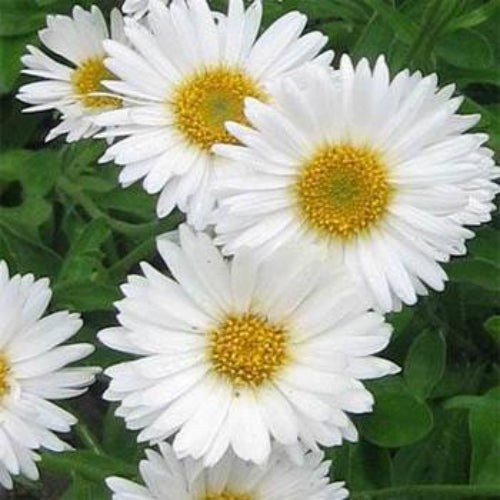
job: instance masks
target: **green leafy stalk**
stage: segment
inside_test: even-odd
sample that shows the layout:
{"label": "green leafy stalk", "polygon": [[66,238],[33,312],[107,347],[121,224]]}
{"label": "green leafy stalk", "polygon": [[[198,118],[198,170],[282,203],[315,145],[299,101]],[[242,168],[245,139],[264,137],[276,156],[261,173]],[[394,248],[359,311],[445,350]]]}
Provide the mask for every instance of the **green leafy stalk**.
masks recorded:
{"label": "green leafy stalk", "polygon": [[101,456],[105,455],[96,437],[92,433],[86,425],[80,421],[76,424],[75,429],[76,433],[81,440],[87,448],[97,455]]}
{"label": "green leafy stalk", "polygon": [[429,485],[415,485],[385,488],[377,490],[373,490],[362,492],[353,492],[350,496],[350,500],[372,500],[386,498],[395,498],[399,497],[408,498],[415,498],[418,496],[427,496],[432,499],[447,497],[452,498],[464,498],[468,499],[484,497],[492,498],[496,498],[500,497],[500,486],[494,485]]}
{"label": "green leafy stalk", "polygon": [[72,199],[84,209],[91,218],[96,219],[103,218],[111,229],[128,236],[140,235],[146,232],[154,230],[157,224],[155,223],[134,224],[118,220],[110,216],[99,208],[92,199],[88,196],[75,184],[66,177],[62,176],[57,180],[57,185],[60,190],[71,199]]}

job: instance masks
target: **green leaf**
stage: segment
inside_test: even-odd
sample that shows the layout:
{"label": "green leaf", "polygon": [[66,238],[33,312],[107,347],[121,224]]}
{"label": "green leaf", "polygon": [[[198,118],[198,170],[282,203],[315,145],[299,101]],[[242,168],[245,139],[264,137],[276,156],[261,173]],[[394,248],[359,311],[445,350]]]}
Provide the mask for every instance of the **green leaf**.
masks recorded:
{"label": "green leaf", "polygon": [[500,387],[496,387],[483,396],[491,401],[491,406],[484,407],[471,410],[469,420],[469,424],[472,446],[472,454],[470,476],[471,483],[478,484],[500,485],[500,479],[500,436]]}
{"label": "green leaf", "polygon": [[393,326],[394,330],[394,337],[398,336],[405,332],[407,328],[411,325],[415,314],[415,308],[413,307],[405,306],[400,312],[396,313],[390,313],[387,317],[387,321]]}
{"label": "green leaf", "polygon": [[39,277],[44,276],[52,277],[56,275],[61,265],[61,259],[59,255],[39,241],[26,236],[27,232],[19,223],[17,226],[9,226],[0,217],[0,259],[6,259],[9,263],[14,265],[17,272],[26,273],[32,273]]}
{"label": "green leaf", "polygon": [[351,22],[340,20],[333,20],[335,21],[325,23],[321,25],[321,31],[329,38],[329,47],[335,48],[337,53],[342,53],[345,51],[345,47],[352,45],[351,41],[354,37],[354,30]]}
{"label": "green leaf", "polygon": [[404,384],[398,377],[394,377],[399,383],[394,381],[389,384],[381,383],[371,383],[375,402],[373,414],[360,418],[361,431],[364,438],[376,445],[383,447],[397,447],[406,446],[422,439],[432,430],[433,422],[432,413],[427,405],[416,398],[405,389]]}
{"label": "green leaf", "polygon": [[365,441],[360,441],[359,443],[349,446],[349,471],[346,479],[349,485],[352,490],[364,490],[381,488],[392,485],[393,465],[388,450],[373,445]]}
{"label": "green leaf", "polygon": [[22,35],[24,36],[10,37],[0,37],[0,66],[2,70],[0,73],[0,94],[4,94],[12,91],[17,82],[21,68],[21,57],[25,50],[25,45],[34,43],[35,39],[33,35]]}
{"label": "green leaf", "polygon": [[35,0],[36,4],[37,4],[42,7],[49,6],[53,6],[59,4],[67,4],[71,5],[72,1],[73,0]]}
{"label": "green leaf", "polygon": [[108,454],[118,457],[127,457],[130,462],[136,463],[142,454],[142,447],[137,444],[136,437],[125,426],[123,419],[117,418],[114,414],[116,410],[116,405],[110,405],[105,417],[103,427],[103,438],[102,445]]}
{"label": "green leaf", "polygon": [[92,174],[79,176],[78,183],[84,191],[92,193],[92,192],[99,193],[108,193],[114,190],[117,184],[115,180],[110,180],[97,176],[95,172],[90,173]]}
{"label": "green leaf", "polygon": [[113,303],[120,298],[119,290],[113,286],[84,281],[82,282],[73,282],[66,284],[57,284],[54,288],[54,303],[61,309],[67,309],[80,311],[80,312],[113,310]]}
{"label": "green leaf", "polygon": [[352,55],[355,61],[365,57],[373,63],[380,54],[378,47],[383,46],[390,46],[394,39],[393,31],[387,29],[387,27],[383,22],[379,22],[379,17],[374,15],[366,25],[362,32],[360,34],[352,50]]}
{"label": "green leaf", "polygon": [[155,208],[156,201],[154,197],[145,193],[141,186],[132,186],[126,189],[114,189],[113,191],[104,193],[94,193],[93,198],[100,208],[111,211],[119,216],[124,216],[133,221],[151,221],[156,219]]}
{"label": "green leaf", "polygon": [[347,444],[344,446],[337,446],[325,449],[325,459],[331,461],[332,465],[330,469],[330,478],[332,481],[336,481],[342,478],[347,478],[349,474],[349,459],[350,449],[351,445]]}
{"label": "green leaf", "polygon": [[463,412],[454,412],[450,413],[440,410],[435,412],[435,428],[425,439],[412,445],[401,448],[394,457],[394,482],[399,485],[437,483],[467,483],[469,463],[470,446],[467,437],[467,415]]}
{"label": "green leaf", "polygon": [[408,51],[408,65],[416,64],[421,67],[429,67],[428,62],[431,57],[436,42],[460,6],[460,0],[450,0],[443,2],[440,0],[431,0],[424,4],[425,8],[421,15],[421,19],[418,33]]}
{"label": "green leaf", "polygon": [[53,186],[60,172],[61,162],[59,157],[56,152],[48,149],[39,151],[21,150],[13,150],[0,154],[0,179],[7,181],[19,180],[23,185],[27,196],[40,196],[46,194]]}
{"label": "green leaf", "polygon": [[0,17],[0,36],[14,36],[32,33],[45,24],[46,11],[38,6],[32,0],[1,0],[0,7],[1,16]]}
{"label": "green leaf", "polygon": [[410,44],[418,33],[418,27],[412,19],[403,14],[400,10],[393,7],[388,3],[381,0],[363,0],[366,4],[373,8],[374,12],[385,25],[393,31],[400,40],[407,44]]}
{"label": "green leaf", "polygon": [[428,330],[421,333],[414,341],[407,356],[404,369],[404,378],[409,389],[415,396],[421,400],[427,399],[436,385],[440,380],[444,372],[446,359],[446,345],[445,340],[441,332],[437,332]]}
{"label": "green leaf", "polygon": [[67,477],[68,473],[75,473],[88,480],[101,482],[106,478],[110,476],[115,475],[130,477],[135,475],[136,471],[135,465],[130,465],[114,457],[98,455],[86,450],[82,451],[75,451],[56,453],[42,452],[42,467],[46,470]]}
{"label": "green leaf", "polygon": [[46,116],[42,113],[21,113],[25,105],[16,99],[11,95],[0,99],[0,115],[2,118],[2,125],[0,128],[0,153],[13,149],[21,148],[29,144],[33,144],[41,142],[45,131],[41,124]]}
{"label": "green leaf", "polygon": [[52,205],[42,198],[38,197],[25,197],[23,203],[18,206],[8,207],[0,207],[0,219],[4,224],[9,225],[13,228],[24,228],[26,235],[36,240],[39,233],[38,228],[51,219],[52,213]]}
{"label": "green leaf", "polygon": [[[461,362],[454,365],[448,364],[442,378],[433,391],[433,398],[449,398],[456,395],[464,393],[475,393],[481,385],[481,381],[485,369],[484,365],[478,364],[465,364]],[[449,347],[452,347],[451,342]]]}
{"label": "green leaf", "polygon": [[[75,6],[75,0],[30,0],[35,2],[38,6],[47,8],[48,6],[47,12],[52,13],[57,12],[70,14],[71,9]],[[84,8],[84,9],[89,10],[91,6],[97,3],[96,0],[80,0],[76,3]],[[105,0],[101,0],[101,3],[104,2],[104,5],[101,5],[101,8],[106,6],[106,2],[108,4],[110,3]]]}
{"label": "green leaf", "polygon": [[491,67],[494,63],[494,55],[493,50],[487,38],[477,31],[473,30],[462,30],[442,37],[436,47],[436,53],[448,63],[461,68],[472,69],[483,69]]}
{"label": "green leaf", "polygon": [[371,14],[370,9],[357,0],[329,0],[331,13],[334,13],[335,17],[341,17],[347,20],[360,23],[364,25],[370,18]]}
{"label": "green leaf", "polygon": [[65,169],[65,172],[72,180],[78,176],[87,174],[96,177],[105,176],[107,171],[111,172],[116,169],[104,167],[97,167],[98,158],[104,153],[106,146],[105,140],[88,139],[65,145],[63,149]]}
{"label": "green leaf", "polygon": [[[60,244],[63,237],[71,245],[88,223],[88,221],[80,211],[67,209],[67,206],[65,212],[61,219],[58,229],[57,239],[58,238]],[[68,246],[64,246],[65,250]]]}
{"label": "green leaf", "polygon": [[489,333],[496,343],[500,345],[500,315],[496,315],[488,318],[484,325],[485,330]]}
{"label": "green leaf", "polygon": [[[269,1],[265,2],[264,11],[264,23],[268,24],[279,17],[293,10],[297,10],[307,15],[310,22],[319,21],[339,14],[335,10],[331,3],[327,1],[309,0],[288,0],[285,2]],[[343,11],[345,11],[345,5],[339,5],[340,8],[344,7]],[[220,9],[225,12],[227,7]],[[356,14],[360,14],[360,9],[358,9]],[[345,2],[337,2],[341,4]]]}
{"label": "green leaf", "polygon": [[60,499],[61,500],[109,500],[110,494],[110,490],[102,483],[91,482],[76,474],[73,474],[73,482]]}
{"label": "green leaf", "polygon": [[84,254],[88,252],[92,252],[99,248],[106,240],[110,236],[111,232],[107,226],[105,221],[101,219],[95,219],[87,224],[85,228],[83,228],[78,236],[73,243],[68,256],[70,258],[75,255]]}
{"label": "green leaf", "polygon": [[478,83],[488,84],[498,86],[500,86],[500,68],[494,66],[486,69],[474,69],[473,71],[465,69],[454,68],[452,72],[450,72],[450,78],[455,81],[459,88],[464,88],[471,84]]}
{"label": "green leaf", "polygon": [[0,220],[14,228],[19,225],[26,229],[30,237],[37,238],[39,227],[50,219],[52,208],[44,199],[55,183],[60,171],[60,158],[55,152],[48,150],[37,151],[19,150],[11,150],[0,155],[0,182],[21,183],[20,203],[13,206],[0,206]]}
{"label": "green leaf", "polygon": [[470,283],[491,291],[500,292],[500,274],[497,267],[487,262],[470,257],[462,260],[457,260],[452,262],[445,267],[450,280],[459,283]]}
{"label": "green leaf", "polygon": [[470,395],[461,395],[455,396],[447,400],[444,404],[444,408],[448,410],[463,409],[469,410],[480,409],[486,409],[486,410],[498,408],[498,400],[492,396],[487,394],[482,396]]}
{"label": "green leaf", "polygon": [[471,28],[479,25],[487,21],[492,18],[500,12],[500,2],[497,0],[491,0],[483,4],[479,7],[469,11],[457,17],[450,21],[445,30],[449,32],[459,29],[466,28]]}
{"label": "green leaf", "polygon": [[484,227],[477,233],[475,238],[469,243],[469,249],[472,255],[478,260],[484,261],[496,266],[500,269],[500,231],[494,229],[490,227]]}
{"label": "green leaf", "polygon": [[98,281],[99,275],[102,271],[102,266],[101,261],[103,256],[100,250],[103,243],[111,236],[111,232],[108,227],[105,221],[101,219],[96,219],[85,226],[81,231],[74,241],[67,255],[59,276],[59,281],[83,281],[87,280],[93,282]]}

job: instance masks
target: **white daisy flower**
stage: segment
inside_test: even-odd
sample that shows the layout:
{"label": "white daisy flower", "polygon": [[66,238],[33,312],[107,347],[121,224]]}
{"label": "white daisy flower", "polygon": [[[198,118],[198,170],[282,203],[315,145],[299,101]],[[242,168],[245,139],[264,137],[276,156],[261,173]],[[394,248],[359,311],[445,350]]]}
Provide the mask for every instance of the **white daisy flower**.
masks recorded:
{"label": "white daisy flower", "polygon": [[[250,96],[264,101],[268,99],[267,87],[270,81],[314,59],[328,39],[317,31],[301,37],[308,18],[297,12],[292,12],[279,19],[258,38],[262,12],[261,0],[256,0],[245,12],[243,0],[230,0],[227,16],[210,10],[206,0],[176,0],[168,7],[158,0],[151,0],[147,19],[150,29],[131,19],[127,19],[125,30],[134,50],[112,41],[104,43],[111,58],[106,60],[107,67],[122,80],[105,83],[109,89],[120,95],[130,104],[127,108],[102,114],[95,120],[98,125],[112,127],[103,137],[129,136],[110,147],[101,161],[112,161],[123,167],[119,179],[124,188],[144,177],[144,189],[151,194],[161,193],[156,210],[161,218],[168,215],[175,205],[188,214],[188,221],[200,230],[206,225],[206,218],[214,203],[211,187],[214,178],[230,168],[210,151],[215,143],[232,143],[235,139],[223,128],[226,120],[246,122],[243,113],[244,98]],[[329,51],[315,60],[322,64],[329,64],[333,55]]]}
{"label": "white daisy flower", "polygon": [[463,133],[480,120],[478,115],[463,116],[455,114],[463,98],[453,97],[454,85],[437,90],[437,77],[402,71],[391,82],[384,58],[379,58],[373,70],[364,58],[355,69],[349,57],[344,56],[335,77],[318,67],[307,68],[307,78],[286,78],[273,87],[273,105],[248,99],[244,113],[252,128],[232,122],[226,126],[241,144],[215,146],[215,152],[241,164],[232,166],[228,176],[219,182],[220,208],[214,215],[218,244],[224,245],[224,254],[231,254],[245,245],[266,253],[290,241],[317,246],[330,257],[345,263],[362,288],[371,291],[378,307],[386,311],[400,308],[401,302],[414,305],[418,294],[427,294],[427,288],[443,290],[446,275],[439,263],[466,252],[464,241],[475,234],[463,225],[476,225],[489,220],[498,186],[492,180],[500,175],[492,159],[492,151],[483,146],[488,137],[483,134]]}
{"label": "white daisy flower", "polygon": [[142,429],[138,441],[159,442],[175,434],[173,448],[180,458],[191,456],[213,466],[230,447],[240,459],[262,464],[269,458],[272,441],[284,444],[295,454],[300,445],[317,451],[317,443],[327,446],[339,445],[343,438],[357,440],[357,431],[345,412],[362,413],[371,411],[373,398],[358,379],[375,378],[399,371],[395,364],[372,356],[388,345],[391,329],[380,314],[368,311],[363,297],[346,276],[336,275],[301,249],[283,249],[267,260],[259,262],[252,251],[237,252],[232,263],[227,263],[206,234],[195,234],[185,225],[180,228],[180,247],[167,238],[158,240],[159,252],[177,282],[143,262],[144,277],[132,275],[122,288],[125,298],[117,303],[119,326],[100,331],[99,339],[111,348],[136,355],[139,359],[112,366],[105,373],[112,378],[104,399],[122,402],[115,414],[124,418],[129,429]]}
{"label": "white daisy flower", "polygon": [[82,394],[87,386],[93,382],[97,369],[92,367],[66,368],[67,365],[88,356],[95,349],[88,344],[58,345],[75,335],[83,324],[78,315],[60,311],[42,318],[52,295],[47,278],[35,281],[32,274],[10,278],[6,264],[2,261],[0,265],[0,484],[7,488],[12,488],[11,475],[22,474],[32,480],[38,479],[38,471],[35,463],[40,457],[33,451],[43,448],[53,451],[62,451],[70,448],[52,432],[68,432],[76,420],[71,414],[53,404],[49,400],[70,398]]}
{"label": "white daisy flower", "polygon": [[[87,12],[79,6],[74,6],[72,17],[61,15],[47,16],[47,27],[38,32],[40,40],[50,51],[66,60],[67,64],[59,63],[34,46],[28,45],[29,54],[21,58],[26,68],[23,73],[41,78],[43,81],[22,85],[17,96],[21,101],[31,104],[25,111],[32,112],[54,109],[61,113],[61,123],[50,131],[46,138],[47,142],[62,134],[67,134],[67,141],[71,142],[94,135],[100,129],[89,119],[100,112],[121,107],[121,99],[104,94],[106,89],[102,86],[102,80],[112,78],[111,74],[105,67],[103,61],[105,57],[103,42],[109,35],[105,19],[98,7],[94,6]],[[114,9],[111,14],[111,38],[124,42],[123,21],[118,9]]]}
{"label": "white daisy flower", "polygon": [[267,464],[261,467],[240,460],[230,452],[226,453],[222,460],[212,468],[204,468],[202,462],[188,459],[178,460],[169,444],[161,443],[159,453],[146,449],[147,460],[140,462],[140,470],[145,486],[141,486],[131,481],[115,477],[108,478],[106,482],[114,494],[111,500],[304,500],[341,500],[349,497],[343,482],[329,483],[330,461],[322,462],[324,453],[306,453],[303,465],[299,466],[291,463],[283,450],[274,449]]}
{"label": "white daisy flower", "polygon": [[[147,13],[149,9],[149,4],[150,0],[125,0],[125,1],[122,7],[122,10],[124,14],[133,16],[137,18],[143,17]],[[169,0],[161,0],[165,3],[168,3]]]}

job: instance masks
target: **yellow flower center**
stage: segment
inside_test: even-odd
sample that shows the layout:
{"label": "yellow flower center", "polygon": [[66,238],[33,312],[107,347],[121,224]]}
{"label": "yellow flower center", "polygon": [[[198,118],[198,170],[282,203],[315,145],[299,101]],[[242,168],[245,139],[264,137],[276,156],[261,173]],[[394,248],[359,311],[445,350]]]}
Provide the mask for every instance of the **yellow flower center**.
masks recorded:
{"label": "yellow flower center", "polygon": [[289,360],[287,331],[282,327],[257,314],[247,313],[246,314],[229,316],[217,327],[209,333],[209,358],[216,373],[227,379],[234,385],[239,387],[244,386],[257,387],[270,380]]}
{"label": "yellow flower center", "polygon": [[256,82],[241,70],[222,66],[218,66],[194,74],[178,85],[174,92],[172,103],[176,127],[190,143],[208,152],[215,143],[237,143],[236,139],[225,129],[225,122],[232,121],[248,124],[244,114],[244,101],[246,97],[252,97],[262,100],[266,100],[266,95]]}
{"label": "yellow flower center", "polygon": [[72,84],[75,91],[84,107],[93,109],[110,108],[117,108],[121,106],[121,99],[107,96],[96,96],[91,94],[98,92],[106,92],[105,88],[102,84],[103,80],[113,79],[112,73],[104,66],[104,57],[94,57],[86,60],[75,70],[72,76]]}
{"label": "yellow flower center", "polygon": [[311,228],[326,236],[348,240],[374,227],[386,213],[392,192],[388,179],[388,172],[382,157],[371,149],[344,144],[324,146],[303,166],[295,189],[300,215]]}
{"label": "yellow flower center", "polygon": [[0,399],[8,393],[9,389],[9,385],[7,380],[10,369],[10,367],[6,357],[0,352]]}
{"label": "yellow flower center", "polygon": [[251,496],[247,494],[236,494],[232,492],[228,491],[226,491],[219,494],[209,494],[201,499],[202,500],[253,500],[252,496]]}

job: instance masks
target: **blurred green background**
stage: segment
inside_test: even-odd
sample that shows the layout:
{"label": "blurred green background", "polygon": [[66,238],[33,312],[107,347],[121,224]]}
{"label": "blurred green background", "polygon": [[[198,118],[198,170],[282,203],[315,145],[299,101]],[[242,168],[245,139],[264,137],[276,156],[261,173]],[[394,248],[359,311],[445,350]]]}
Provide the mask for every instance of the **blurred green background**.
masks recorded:
{"label": "blurred green background", "polygon": [[[492,222],[478,231],[478,237],[469,243],[469,256],[453,260],[446,268],[451,280],[444,294],[435,293],[390,318],[395,328],[394,340],[384,355],[405,367],[401,375],[369,384],[377,402],[374,415],[355,418],[362,435],[360,443],[329,450],[335,479],[346,480],[354,500],[386,498],[405,500],[456,498],[475,499],[500,497],[500,390],[499,381],[500,309],[500,224],[496,213]],[[96,332],[104,325],[113,324],[113,301],[119,298],[118,286],[143,258],[155,262],[154,236],[175,227],[183,219],[178,213],[161,222],[155,219],[155,200],[136,186],[125,190],[117,187],[117,169],[112,166],[96,166],[105,144],[91,140],[68,146],[62,139],[46,145],[42,140],[57,119],[51,112],[33,115],[21,114],[22,105],[13,98],[19,85],[29,79],[20,76],[20,58],[27,43],[37,44],[37,30],[44,26],[47,13],[68,13],[76,2],[71,0],[0,0],[0,259],[6,259],[12,271],[50,277],[54,288],[53,310],[64,308],[82,312],[87,323],[79,338],[94,342]],[[294,8],[309,15],[309,29],[318,29],[328,35],[337,58],[346,51],[357,60],[365,56],[373,62],[381,52],[386,55],[393,74],[406,67],[426,73],[437,72],[441,86],[455,81],[458,93],[466,96],[461,113],[481,113],[482,119],[477,129],[490,134],[490,148],[500,149],[500,122],[498,96],[500,81],[500,2],[496,0],[265,0],[265,25]],[[135,477],[142,450],[136,446],[134,434],[125,431],[119,419],[112,418],[113,409],[99,399],[106,382],[102,377],[85,397],[65,404],[82,421],[68,439],[79,451],[60,454],[42,453],[42,481],[36,484],[19,479],[14,493],[0,493],[0,498],[35,499],[96,500],[110,498],[102,479],[113,474]],[[88,363],[106,366],[117,361],[118,356],[100,347]],[[82,0],[83,7],[96,3],[107,13],[122,1]],[[216,0],[212,5],[225,10],[226,0]]]}

